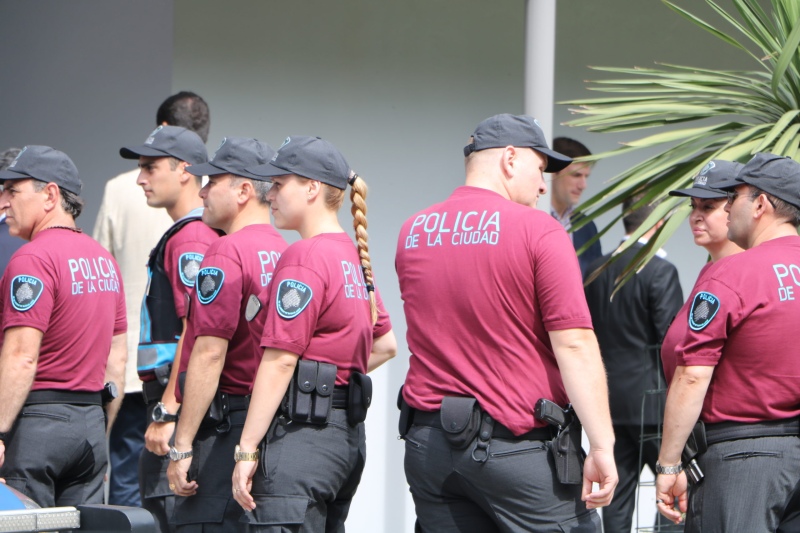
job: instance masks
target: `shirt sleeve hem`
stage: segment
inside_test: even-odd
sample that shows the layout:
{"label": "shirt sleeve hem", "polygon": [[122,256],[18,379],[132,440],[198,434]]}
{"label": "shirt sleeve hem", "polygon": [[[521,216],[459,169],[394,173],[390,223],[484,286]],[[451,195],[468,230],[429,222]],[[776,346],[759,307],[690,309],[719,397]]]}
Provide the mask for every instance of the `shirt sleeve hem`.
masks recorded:
{"label": "shirt sleeve hem", "polygon": [[301,356],[305,351],[306,347],[294,343],[275,340],[271,340],[265,341],[262,338],[261,344],[261,348],[269,348],[288,351]]}
{"label": "shirt sleeve hem", "polygon": [[211,336],[225,339],[229,341],[232,340],[235,330],[223,329],[224,328],[198,327],[195,325],[194,333],[195,337],[204,336]]}
{"label": "shirt sleeve hem", "polygon": [[555,331],[578,328],[594,330],[593,329],[591,318],[583,317],[579,318],[561,320],[549,321],[544,322],[545,329],[548,331]]}
{"label": "shirt sleeve hem", "polygon": [[385,324],[378,328],[373,331],[373,338],[377,338],[382,336],[388,333],[392,330],[392,325],[390,321],[387,321]]}
{"label": "shirt sleeve hem", "polygon": [[699,356],[689,357],[682,357],[678,356],[676,359],[679,366],[702,366],[713,367],[718,366],[719,360],[715,358]]}

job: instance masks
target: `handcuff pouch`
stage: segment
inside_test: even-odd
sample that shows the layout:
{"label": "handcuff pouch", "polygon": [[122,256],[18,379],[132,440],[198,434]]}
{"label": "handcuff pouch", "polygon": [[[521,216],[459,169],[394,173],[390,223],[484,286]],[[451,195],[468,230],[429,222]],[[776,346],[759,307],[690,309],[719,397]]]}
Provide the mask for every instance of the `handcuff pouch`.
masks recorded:
{"label": "handcuff pouch", "polygon": [[446,439],[453,449],[465,449],[478,433],[481,419],[479,406],[475,398],[467,397],[443,397],[440,412],[440,420]]}

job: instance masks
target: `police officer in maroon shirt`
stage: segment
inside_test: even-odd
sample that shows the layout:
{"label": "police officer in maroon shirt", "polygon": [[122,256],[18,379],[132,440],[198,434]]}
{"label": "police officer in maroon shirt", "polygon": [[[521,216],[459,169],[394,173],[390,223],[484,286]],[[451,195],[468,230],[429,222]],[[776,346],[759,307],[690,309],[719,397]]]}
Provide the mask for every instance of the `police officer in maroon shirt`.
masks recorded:
{"label": "police officer in maroon shirt", "polygon": [[[572,159],[549,149],[539,123],[531,117],[501,114],[479,123],[464,151],[466,159],[466,185],[455,190],[449,198],[410,217],[402,228],[397,246],[396,265],[407,322],[410,366],[403,390],[403,399],[413,412],[404,411],[405,469],[418,517],[418,531],[435,532],[563,531],[567,530],[600,531],[600,519],[593,509],[608,504],[618,481],[613,456],[614,438],[610,419],[605,374],[581,282],[580,268],[569,238],[557,220],[535,208],[539,195],[547,191],[543,174],[565,168]],[[591,449],[584,463],[578,446],[553,440],[556,417],[537,419],[535,406],[541,398],[559,405],[551,411],[557,414],[571,401],[588,434]],[[573,476],[556,476],[553,448],[565,444],[563,456],[573,458]],[[601,485],[592,493],[592,481]]]}
{"label": "police officer in maroon shirt", "polygon": [[127,325],[123,289],[116,262],[106,250],[76,227],[75,220],[82,210],[81,185],[76,167],[67,155],[46,146],[26,146],[6,170],[0,173],[3,189],[0,199],[0,208],[6,212],[10,233],[29,241],[14,253],[0,284],[3,293],[0,302],[3,335],[0,356],[0,478],[44,507],[77,505],[103,502],[103,477],[107,468],[106,417],[112,422],[119,402],[112,403],[107,414],[102,410],[104,383],[112,383],[108,390],[123,390]]}
{"label": "police officer in maroon shirt", "polygon": [[[662,442],[657,465],[657,505],[660,512],[677,523],[686,512],[686,532],[799,531],[800,511],[800,392],[796,379],[800,374],[800,347],[793,333],[800,321],[800,235],[800,164],[790,158],[759,152],[732,178],[715,186],[728,192],[728,238],[745,251],[719,259],[694,288],[684,334],[661,349],[675,354],[677,365],[667,395]],[[682,452],[691,434],[690,448],[698,453],[696,461],[705,477],[689,489]]]}
{"label": "police officer in maroon shirt", "polygon": [[271,184],[269,180],[250,173],[245,168],[266,163],[275,153],[270,147],[255,139],[227,137],[209,163],[189,166],[188,171],[197,176],[208,175],[208,182],[199,192],[204,201],[203,222],[226,233],[207,249],[197,277],[196,290],[192,296],[180,368],[186,373],[184,395],[177,395],[182,404],[168,474],[171,485],[178,496],[174,516],[177,532],[224,532],[238,529],[243,509],[233,500],[229,479],[234,466],[234,450],[239,441],[248,405],[250,389],[258,367],[260,334],[256,339],[249,330],[248,320],[258,309],[252,309],[251,296],[259,294],[269,283],[276,263],[287,244],[270,223],[270,211],[267,199]]}

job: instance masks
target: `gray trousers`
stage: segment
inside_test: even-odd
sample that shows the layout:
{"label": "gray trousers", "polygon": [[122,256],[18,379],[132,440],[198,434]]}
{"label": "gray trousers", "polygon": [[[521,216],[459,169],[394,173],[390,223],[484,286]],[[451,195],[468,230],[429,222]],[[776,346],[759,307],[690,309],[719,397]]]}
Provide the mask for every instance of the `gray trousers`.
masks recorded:
{"label": "gray trousers", "polygon": [[287,422],[282,418],[271,427],[262,446],[260,462],[254,478],[251,492],[256,504],[256,510],[244,514],[242,521],[248,524],[247,532],[270,533],[342,533],[351,502],[360,481],[366,458],[365,430],[363,422],[352,428],[346,422],[346,410],[333,409],[328,424],[321,426]]}
{"label": "gray trousers", "polygon": [[709,446],[708,451],[696,459],[705,476],[702,483],[690,489],[685,532],[691,533],[799,531],[796,529],[787,529],[788,523],[796,521],[800,506],[800,441],[797,436],[765,437],[722,442]]}
{"label": "gray trousers", "polygon": [[451,449],[442,430],[425,426],[413,425],[405,437],[405,472],[415,504],[417,519],[416,531],[427,533],[491,533],[495,532],[580,533],[601,531],[600,518],[594,510],[587,510],[581,499],[581,485],[564,485],[558,482],[546,441],[491,439],[488,461],[481,464],[471,458],[473,443],[462,450]]}
{"label": "gray trousers", "polygon": [[103,503],[103,478],[108,464],[105,437],[105,414],[100,406],[53,404],[24,405],[6,445],[4,465],[0,469],[0,475],[8,485],[28,496],[42,507],[71,506]]}
{"label": "gray trousers", "polygon": [[193,457],[188,476],[190,480],[196,480],[198,484],[197,494],[189,497],[176,497],[174,515],[175,528],[178,533],[219,533],[243,531],[246,527],[239,522],[244,512],[241,506],[232,497],[232,475],[235,465],[234,456],[235,446],[239,443],[246,416],[246,410],[230,412],[230,429],[226,432],[219,432],[213,427],[200,429],[193,444]]}

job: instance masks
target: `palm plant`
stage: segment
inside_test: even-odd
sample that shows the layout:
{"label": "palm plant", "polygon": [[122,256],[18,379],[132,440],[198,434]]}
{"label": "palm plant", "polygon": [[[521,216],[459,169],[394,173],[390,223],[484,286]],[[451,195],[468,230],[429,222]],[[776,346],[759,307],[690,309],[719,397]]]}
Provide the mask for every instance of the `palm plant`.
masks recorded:
{"label": "palm plant", "polygon": [[[658,221],[665,218],[665,223],[625,270],[619,281],[623,283],[648,262],[675,231],[691,210],[686,202],[666,194],[673,189],[686,186],[710,159],[718,159],[745,162],[756,152],[768,152],[800,159],[800,0],[771,0],[771,15],[754,0],[731,0],[740,20],[711,0],[705,0],[735,31],[738,39],[721,31],[668,0],[661,0],[672,10],[754,60],[759,70],[745,71],[715,70],[658,63],[656,68],[625,68],[591,67],[595,70],[626,77],[590,82],[589,90],[609,94],[605,97],[559,102],[578,107],[570,110],[581,116],[567,123],[594,132],[620,132],[674,126],[626,143],[618,149],[584,158],[591,161],[648,148],[659,152],[612,178],[605,189],[580,206],[586,217],[574,229],[612,210],[633,194],[644,191],[644,196],[631,209],[663,199],[654,212],[620,250],[627,248]],[[621,214],[599,232],[596,239],[604,234],[621,218]],[[692,122],[692,128],[681,125]]]}

